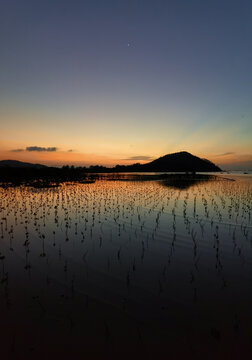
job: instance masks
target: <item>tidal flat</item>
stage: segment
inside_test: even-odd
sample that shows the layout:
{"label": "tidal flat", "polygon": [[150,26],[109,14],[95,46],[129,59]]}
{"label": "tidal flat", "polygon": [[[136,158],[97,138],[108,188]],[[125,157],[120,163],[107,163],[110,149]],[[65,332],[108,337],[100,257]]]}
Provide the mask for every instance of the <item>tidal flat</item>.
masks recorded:
{"label": "tidal flat", "polygon": [[168,359],[248,359],[252,352],[251,336],[252,332],[252,175],[239,176],[233,174],[185,179],[167,178],[162,179],[104,178],[84,183],[67,182],[56,187],[40,188],[22,185],[14,187],[8,186],[0,188],[0,317],[1,321],[0,340],[0,350],[6,359],[50,359],[57,355],[64,359],[96,359],[126,357],[150,358],[164,356]]}

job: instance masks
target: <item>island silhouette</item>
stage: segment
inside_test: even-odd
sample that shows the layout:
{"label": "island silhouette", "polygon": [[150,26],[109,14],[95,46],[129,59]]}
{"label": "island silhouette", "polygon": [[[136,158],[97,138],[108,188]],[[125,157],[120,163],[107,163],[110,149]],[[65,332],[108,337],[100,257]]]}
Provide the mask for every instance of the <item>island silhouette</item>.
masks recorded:
{"label": "island silhouette", "polygon": [[92,165],[89,167],[78,167],[66,165],[61,167],[51,167],[39,164],[35,164],[13,160],[4,160],[0,161],[0,182],[5,183],[11,183],[17,185],[24,182],[28,183],[31,182],[39,187],[52,186],[56,185],[61,182],[70,181],[88,182],[93,181],[102,173],[130,173],[134,172],[139,173],[157,172],[172,173],[176,172],[185,173],[193,175],[197,172],[217,172],[222,171],[221,169],[209,160],[200,158],[185,151],[169,154],[144,164],[137,163],[129,165],[117,165],[111,168],[99,165]]}

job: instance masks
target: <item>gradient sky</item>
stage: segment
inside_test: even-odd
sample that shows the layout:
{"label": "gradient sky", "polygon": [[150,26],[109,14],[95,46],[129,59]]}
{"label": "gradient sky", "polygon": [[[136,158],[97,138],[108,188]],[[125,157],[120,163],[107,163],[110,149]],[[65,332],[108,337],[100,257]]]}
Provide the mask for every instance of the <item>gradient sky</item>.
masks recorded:
{"label": "gradient sky", "polygon": [[147,161],[168,153],[185,150],[229,168],[252,168],[252,1],[208,0],[145,0],[139,1],[81,0],[0,0],[0,159],[13,159],[57,165],[64,164],[86,165],[95,164],[113,165]]}

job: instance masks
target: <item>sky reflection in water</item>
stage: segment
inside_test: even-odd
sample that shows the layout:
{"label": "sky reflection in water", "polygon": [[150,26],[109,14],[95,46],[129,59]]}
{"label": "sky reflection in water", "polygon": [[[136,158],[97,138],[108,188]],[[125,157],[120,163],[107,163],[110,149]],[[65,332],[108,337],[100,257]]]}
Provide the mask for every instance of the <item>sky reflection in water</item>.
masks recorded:
{"label": "sky reflection in water", "polygon": [[238,354],[248,355],[251,348],[249,334],[251,330],[251,273],[252,265],[251,242],[251,176],[233,181],[215,180],[177,185],[168,181],[97,181],[93,184],[65,184],[58,188],[38,189],[23,187],[0,189],[1,198],[0,287],[1,340],[2,352],[14,357],[18,354],[29,355],[38,358],[52,354],[65,357],[75,354],[125,354],[132,351],[142,357],[151,352],[196,358],[207,351],[209,356],[228,356],[233,359]]}

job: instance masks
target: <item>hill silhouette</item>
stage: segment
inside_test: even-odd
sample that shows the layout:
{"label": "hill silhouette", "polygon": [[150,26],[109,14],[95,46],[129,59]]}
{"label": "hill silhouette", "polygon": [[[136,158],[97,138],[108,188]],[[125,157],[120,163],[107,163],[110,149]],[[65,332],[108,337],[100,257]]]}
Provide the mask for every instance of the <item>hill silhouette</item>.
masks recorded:
{"label": "hill silhouette", "polygon": [[187,152],[183,151],[184,152],[179,152],[165,155],[157,159],[145,164],[122,165],[118,165],[113,168],[113,171],[122,172],[184,172],[217,172],[222,170],[210,161],[206,159],[202,159]]}
{"label": "hill silhouette", "polygon": [[129,165],[117,165],[111,169],[104,166],[98,165],[87,167],[64,166],[60,169],[55,167],[48,167],[44,165],[28,163],[14,160],[4,160],[0,161],[1,172],[7,172],[12,169],[21,170],[37,170],[44,174],[55,173],[59,174],[66,173],[68,174],[72,173],[76,174],[76,170],[78,169],[78,173],[102,173],[125,172],[193,172],[191,173],[200,172],[217,172],[222,170],[209,160],[200,158],[185,151],[169,154],[145,164],[138,163]]}
{"label": "hill silhouette", "polygon": [[174,172],[214,172],[221,171],[221,169],[210,161],[206,159],[202,159],[189,153],[190,152],[182,151],[184,152],[179,152],[163,156],[146,164],[143,164],[142,167],[144,171],[148,171],[167,172],[165,171]]}
{"label": "hill silhouette", "polygon": [[36,169],[46,168],[47,166],[39,164],[36,164],[30,163],[14,160],[4,160],[0,161],[0,167],[20,168],[38,168]]}

